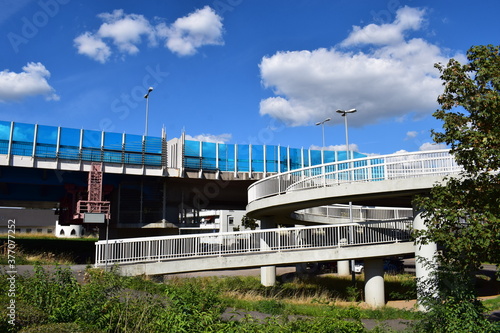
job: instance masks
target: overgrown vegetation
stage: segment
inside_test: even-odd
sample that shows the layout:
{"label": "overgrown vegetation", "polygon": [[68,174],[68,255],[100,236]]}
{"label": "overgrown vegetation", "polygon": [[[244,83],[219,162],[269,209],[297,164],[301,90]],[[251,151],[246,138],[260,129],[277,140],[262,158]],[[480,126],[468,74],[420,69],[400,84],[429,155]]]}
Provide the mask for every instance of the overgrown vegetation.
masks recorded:
{"label": "overgrown vegetation", "polygon": [[[152,281],[144,277],[122,277],[115,273],[89,268],[85,272],[85,282],[80,284],[69,269],[61,266],[49,271],[37,265],[32,274],[16,277],[16,308],[15,325],[11,325],[9,317],[3,316],[0,321],[0,332],[80,332],[84,333],[123,332],[344,332],[366,332],[361,321],[368,318],[380,321],[395,319],[415,320],[421,317],[419,312],[389,308],[374,309],[364,309],[355,302],[347,304],[349,293],[338,291],[348,285],[349,279],[329,275],[282,283],[274,287],[261,287],[258,277],[238,277],[170,278],[161,283]],[[404,294],[414,288],[412,275],[388,276],[387,283]],[[4,292],[0,297],[0,306],[6,309],[11,299]],[[8,290],[9,282],[5,273],[0,280],[0,290]],[[387,328],[379,326],[371,332],[392,332]],[[251,310],[261,313],[260,317],[250,316]],[[489,302],[492,309],[499,304],[493,300]]]}
{"label": "overgrown vegetation", "polygon": [[[0,331],[5,332],[189,332],[307,332],[313,330],[319,332],[365,332],[360,319],[371,315],[378,318],[392,316],[382,314],[384,310],[374,313],[352,307],[340,307],[326,298],[329,293],[326,289],[322,291],[317,290],[301,291],[299,282],[294,288],[290,282],[279,287],[267,288],[260,286],[257,278],[242,277],[232,278],[209,278],[171,279],[163,283],[156,283],[140,277],[130,278],[122,277],[114,273],[88,268],[85,275],[85,283],[79,285],[69,269],[59,266],[50,273],[40,266],[35,266],[34,274],[16,277],[16,308],[15,325],[10,324],[8,317],[1,317]],[[266,319],[258,320],[247,315],[236,321],[222,315],[228,308],[237,311],[257,311],[271,315]],[[299,293],[313,297],[322,294],[323,300],[312,298],[301,304],[287,302]],[[236,292],[247,293],[252,289],[262,296],[256,297],[240,297],[241,303],[232,301]],[[5,309],[10,301],[5,292],[0,298],[0,305]],[[3,275],[0,283],[2,290],[8,290],[7,276]],[[303,315],[291,320],[288,315]]]}

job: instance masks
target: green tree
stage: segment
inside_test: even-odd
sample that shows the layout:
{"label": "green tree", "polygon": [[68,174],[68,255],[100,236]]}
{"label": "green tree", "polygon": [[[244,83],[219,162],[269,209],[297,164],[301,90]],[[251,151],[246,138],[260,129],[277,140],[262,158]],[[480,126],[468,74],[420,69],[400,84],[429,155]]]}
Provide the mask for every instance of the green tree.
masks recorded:
{"label": "green tree", "polygon": [[423,217],[428,230],[418,233],[416,238],[421,242],[437,242],[443,249],[438,256],[439,267],[435,270],[434,281],[438,287],[438,295],[430,294],[423,300],[430,310],[424,321],[427,327],[423,329],[439,332],[455,332],[458,326],[461,332],[491,332],[493,328],[483,315],[484,308],[478,303],[472,276],[480,267],[482,262],[500,263],[500,171],[500,46],[473,46],[467,53],[468,64],[461,64],[453,58],[446,65],[438,64],[434,66],[440,71],[444,86],[444,93],[437,98],[441,108],[434,113],[434,117],[443,121],[443,132],[431,131],[435,142],[449,145],[457,163],[463,167],[463,172],[457,177],[448,177],[443,184],[434,186],[429,197],[418,198],[415,203],[424,210]]}
{"label": "green tree", "polygon": [[244,215],[241,220],[242,224],[242,225],[245,229],[249,229],[254,230],[259,226],[257,222],[257,220],[247,216],[248,215]]}

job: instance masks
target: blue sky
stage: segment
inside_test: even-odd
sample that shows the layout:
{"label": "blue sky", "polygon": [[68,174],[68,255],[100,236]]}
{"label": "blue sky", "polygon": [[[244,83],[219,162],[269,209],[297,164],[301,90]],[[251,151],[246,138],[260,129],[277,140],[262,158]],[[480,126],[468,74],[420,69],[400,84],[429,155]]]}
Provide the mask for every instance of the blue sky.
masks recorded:
{"label": "blue sky", "polygon": [[403,150],[410,151],[431,149],[430,129],[441,129],[441,124],[432,117],[442,85],[433,63],[445,62],[452,57],[462,61],[468,48],[473,45],[499,43],[498,0],[488,0],[477,2],[396,0],[382,1],[340,0],[226,0],[161,1],[0,0],[0,120],[135,134],[144,134],[146,102],[143,96],[150,86],[154,88],[149,97],[149,136],[160,136],[162,127],[166,129],[168,138],[179,137],[184,130],[192,139],[243,144],[285,145],[295,148],[316,148],[322,146],[322,129],[314,124],[330,117],[324,128],[325,145],[332,150],[345,150],[344,120],[335,110],[356,108],[359,112],[348,115],[350,148],[367,154],[387,154]]}

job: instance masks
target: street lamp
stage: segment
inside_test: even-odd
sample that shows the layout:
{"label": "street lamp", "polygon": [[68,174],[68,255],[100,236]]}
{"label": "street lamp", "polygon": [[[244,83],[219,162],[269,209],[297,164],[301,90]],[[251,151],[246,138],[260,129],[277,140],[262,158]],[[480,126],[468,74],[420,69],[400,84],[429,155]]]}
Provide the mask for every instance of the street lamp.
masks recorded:
{"label": "street lamp", "polygon": [[330,118],[326,118],[326,119],[320,122],[317,122],[316,124],[317,126],[320,125],[322,126],[322,146],[325,147],[324,129],[324,123],[329,121],[332,119]]}
{"label": "street lamp", "polygon": [[[346,143],[346,148],[347,160],[349,160],[350,151],[349,148],[348,126],[347,118],[347,114],[352,113],[354,113],[358,110],[354,109],[349,109],[351,110],[337,110],[335,111],[343,116],[345,120]],[[355,264],[354,260],[351,260],[351,274],[353,283],[355,282],[355,278],[354,265]],[[352,201],[350,201],[349,204],[349,212],[350,222],[353,223]],[[353,238],[352,232],[352,228],[351,230],[351,242]],[[350,172],[348,172],[348,179],[350,179]]]}
{"label": "street lamp", "polygon": [[144,97],[146,100],[146,113],[145,128],[145,132],[144,136],[147,136],[148,134],[148,122],[149,104],[149,96],[152,91],[153,91],[153,87],[149,87],[148,91],[144,96]]}
{"label": "street lamp", "polygon": [[357,112],[357,110],[356,109],[352,109],[348,110],[337,110],[335,111],[343,116],[345,120],[345,124],[346,142],[346,149],[347,159],[349,159],[350,152],[349,147],[348,127],[347,114]]}

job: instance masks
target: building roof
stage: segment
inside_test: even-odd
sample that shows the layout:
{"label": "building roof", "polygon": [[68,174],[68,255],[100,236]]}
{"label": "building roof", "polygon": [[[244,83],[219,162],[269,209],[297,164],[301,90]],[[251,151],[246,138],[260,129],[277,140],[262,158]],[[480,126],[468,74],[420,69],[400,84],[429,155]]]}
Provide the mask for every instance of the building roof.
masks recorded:
{"label": "building roof", "polygon": [[14,220],[16,228],[23,227],[55,227],[58,216],[54,214],[54,210],[40,209],[26,209],[4,208],[0,208],[0,224],[7,226],[9,220]]}

